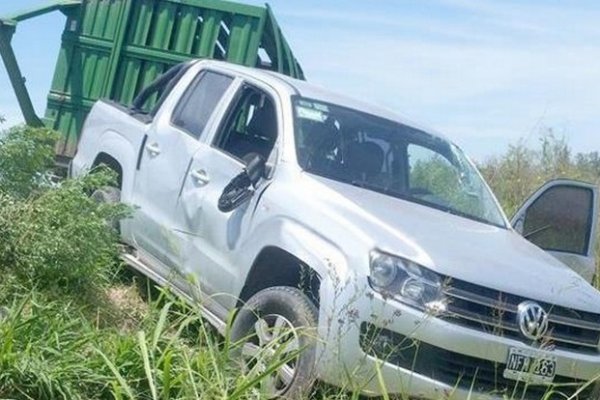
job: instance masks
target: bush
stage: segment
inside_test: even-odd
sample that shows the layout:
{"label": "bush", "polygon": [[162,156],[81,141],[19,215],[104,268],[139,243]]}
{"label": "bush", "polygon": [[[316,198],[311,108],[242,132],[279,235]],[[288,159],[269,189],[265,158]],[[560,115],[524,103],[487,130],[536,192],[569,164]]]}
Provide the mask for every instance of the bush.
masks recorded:
{"label": "bush", "polygon": [[29,288],[35,287],[40,290],[79,294],[85,293],[95,287],[103,287],[108,282],[109,268],[114,262],[118,253],[116,232],[108,228],[106,221],[124,216],[125,210],[121,207],[98,204],[87,195],[95,189],[108,183],[111,179],[104,174],[95,174],[82,179],[66,181],[58,187],[47,190],[25,201],[19,201],[5,195],[0,197],[0,267],[14,275]]}
{"label": "bush", "polygon": [[91,199],[89,194],[95,190],[114,181],[114,177],[104,171],[78,180],[67,180],[60,184],[51,184],[44,178],[53,166],[55,133],[47,129],[21,127],[10,131],[0,143],[0,270],[5,276],[9,275],[28,291],[34,288],[51,293],[86,293],[106,285],[110,271],[118,252],[116,232],[108,228],[106,220],[124,217],[128,211],[122,206],[100,204]]}
{"label": "bush", "polygon": [[58,137],[55,132],[45,128],[34,128],[23,126],[9,130],[0,140],[0,193],[20,198],[27,197],[46,182],[45,178],[54,165],[54,145]]}
{"label": "bush", "polygon": [[522,141],[510,146],[505,154],[491,158],[479,165],[480,170],[496,195],[507,214],[511,217],[530,194],[548,180],[562,178],[581,180],[599,184],[600,180],[600,155],[596,152],[574,154],[564,138],[556,137],[550,129],[540,136],[537,148],[530,148]]}

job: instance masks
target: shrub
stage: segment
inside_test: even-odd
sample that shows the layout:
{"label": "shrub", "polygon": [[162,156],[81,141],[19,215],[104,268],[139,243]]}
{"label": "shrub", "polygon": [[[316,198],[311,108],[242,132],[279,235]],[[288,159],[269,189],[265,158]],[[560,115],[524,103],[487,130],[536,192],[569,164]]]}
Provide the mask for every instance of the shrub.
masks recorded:
{"label": "shrub", "polygon": [[5,195],[0,197],[0,267],[14,275],[28,287],[48,291],[56,290],[63,293],[81,294],[95,287],[102,287],[108,282],[109,268],[114,262],[118,253],[116,232],[109,228],[106,221],[124,216],[126,211],[121,207],[99,204],[90,198],[88,194],[95,189],[106,184],[111,178],[104,174],[94,174],[80,180],[68,180],[58,187],[47,190],[37,196],[24,201],[20,201]]}
{"label": "shrub", "polygon": [[480,164],[479,168],[499,200],[507,214],[511,216],[534,190],[550,179],[564,178],[588,181],[596,184],[600,182],[600,157],[598,152],[574,154],[565,139],[554,135],[553,131],[549,130],[539,137],[538,147],[533,148],[527,147],[523,141],[510,146],[505,154],[491,158]]}
{"label": "shrub", "polygon": [[4,275],[9,274],[27,289],[36,288],[48,292],[57,291],[61,293],[86,293],[107,284],[110,268],[118,253],[116,232],[108,228],[106,220],[124,217],[127,212],[123,206],[100,204],[91,199],[89,194],[114,180],[112,175],[102,172],[75,180],[67,180],[60,184],[49,184],[45,177],[48,170],[53,166],[55,133],[45,128],[20,127],[10,131],[0,143],[0,270]]}
{"label": "shrub", "polygon": [[22,198],[28,196],[46,182],[45,177],[54,164],[54,145],[58,137],[54,131],[44,128],[33,128],[25,126],[10,129],[4,137],[0,139],[0,192],[15,197]]}

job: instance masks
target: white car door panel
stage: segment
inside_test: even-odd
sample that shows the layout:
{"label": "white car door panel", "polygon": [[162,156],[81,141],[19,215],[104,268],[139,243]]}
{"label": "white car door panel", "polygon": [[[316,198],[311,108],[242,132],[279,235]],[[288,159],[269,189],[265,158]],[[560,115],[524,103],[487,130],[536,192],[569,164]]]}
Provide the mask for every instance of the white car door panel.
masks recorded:
{"label": "white car door panel", "polygon": [[[256,194],[245,203],[231,212],[223,212],[219,210],[219,200],[225,188],[236,176],[245,171],[247,159],[258,156],[265,160],[269,159],[275,147],[278,136],[278,122],[274,100],[259,89],[250,86],[242,85],[234,99],[221,127],[212,144],[205,144],[199,147],[191,163],[175,211],[176,230],[182,250],[179,264],[184,273],[201,285],[203,291],[214,296],[221,293],[230,293],[239,275],[233,256],[240,245],[240,241],[251,222],[253,212],[260,197]],[[231,302],[228,298],[222,303]]]}
{"label": "white car door panel", "polygon": [[596,186],[586,183],[570,180],[555,180],[547,183],[534,193],[514,216],[512,224],[515,229],[530,241],[548,252],[573,269],[591,283],[596,271],[595,238],[597,219],[597,190]]}
{"label": "white car door panel", "polygon": [[[230,256],[235,250],[242,232],[249,218],[250,202],[229,213],[224,213],[218,210],[218,201],[224,189],[232,179],[244,170],[244,165],[218,150],[206,146],[198,151],[193,160],[176,209],[178,214],[178,232],[183,250],[179,261],[181,269],[201,286],[205,292],[214,295],[218,293],[228,292],[229,285],[237,275]],[[200,183],[193,175],[193,170],[203,170],[210,175],[210,183]]]}

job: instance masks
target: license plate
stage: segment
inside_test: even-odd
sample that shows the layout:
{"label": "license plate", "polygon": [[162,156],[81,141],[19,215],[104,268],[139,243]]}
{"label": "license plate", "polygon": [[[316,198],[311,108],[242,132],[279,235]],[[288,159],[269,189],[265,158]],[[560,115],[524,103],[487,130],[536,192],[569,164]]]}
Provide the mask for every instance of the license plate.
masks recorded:
{"label": "license plate", "polygon": [[547,385],[552,383],[556,374],[556,367],[557,363],[556,358],[547,354],[530,350],[515,348],[511,348],[509,352],[506,368],[503,374],[504,378],[513,380],[522,381],[532,385]]}

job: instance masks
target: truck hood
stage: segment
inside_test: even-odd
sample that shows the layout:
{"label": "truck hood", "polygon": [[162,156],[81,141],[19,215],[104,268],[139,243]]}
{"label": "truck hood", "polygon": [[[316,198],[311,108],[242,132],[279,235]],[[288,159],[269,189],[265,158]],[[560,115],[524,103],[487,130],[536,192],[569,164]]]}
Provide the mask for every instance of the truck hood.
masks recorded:
{"label": "truck hood", "polygon": [[320,191],[328,213],[338,214],[339,218],[371,238],[373,247],[409,259],[446,276],[538,301],[589,312],[600,313],[600,292],[567,266],[528,241],[511,229],[502,228],[482,223],[425,206],[320,177],[310,176],[328,188]]}

